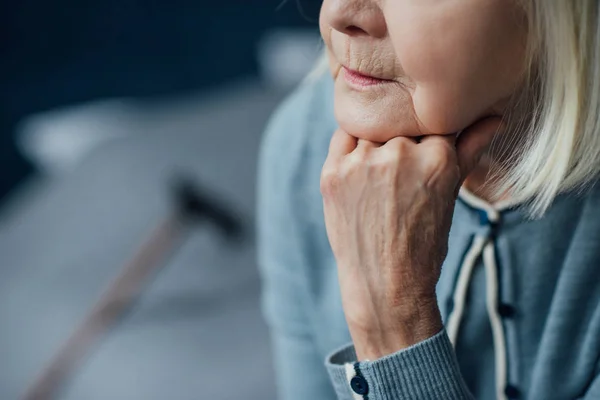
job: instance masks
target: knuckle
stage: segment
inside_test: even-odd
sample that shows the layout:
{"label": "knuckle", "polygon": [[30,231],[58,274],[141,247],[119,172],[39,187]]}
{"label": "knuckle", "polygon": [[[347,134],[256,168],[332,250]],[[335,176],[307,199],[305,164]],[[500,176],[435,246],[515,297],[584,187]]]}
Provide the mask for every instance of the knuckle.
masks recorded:
{"label": "knuckle", "polygon": [[351,176],[352,176],[367,166],[369,162],[370,156],[370,152],[363,148],[358,148],[353,151],[347,155],[340,161],[339,168],[339,173],[342,178],[346,179]]}
{"label": "knuckle", "polygon": [[337,168],[329,165],[325,165],[322,170],[320,180],[320,188],[321,194],[325,197],[329,197],[335,194],[339,186],[340,177]]}
{"label": "knuckle", "polygon": [[345,173],[351,173],[356,171],[362,168],[368,162],[369,156],[365,150],[358,150],[348,155],[345,160],[342,167]]}
{"label": "knuckle", "polygon": [[427,155],[423,157],[424,171],[426,184],[425,186],[430,188],[440,186],[446,187],[451,182],[458,181],[460,173],[454,151],[450,146],[437,146],[430,150]]}
{"label": "knuckle", "polygon": [[378,153],[377,157],[374,158],[373,164],[380,169],[386,169],[390,168],[397,169],[401,163],[410,158],[409,156],[412,150],[411,145],[413,144],[408,138],[398,137],[391,140],[384,145]]}
{"label": "knuckle", "polygon": [[412,140],[406,137],[400,137],[396,137],[387,142],[384,147],[394,150],[394,152],[402,154],[409,151],[410,147],[414,144]]}
{"label": "knuckle", "polygon": [[390,149],[390,150],[383,152],[383,153],[380,159],[381,165],[383,167],[397,166],[403,158],[403,154],[404,155],[402,151],[394,151]]}
{"label": "knuckle", "polygon": [[320,182],[320,190],[323,197],[329,198],[337,195],[344,183],[353,179],[353,177],[362,175],[364,170],[369,167],[370,161],[370,156],[365,152],[356,152],[348,155],[341,160],[334,162],[326,162],[321,171]]}
{"label": "knuckle", "polygon": [[437,173],[445,171],[449,171],[453,169],[452,167],[456,165],[455,155],[452,149],[447,145],[440,145],[431,150],[430,154],[424,158],[427,162],[426,164],[430,172],[435,172]]}
{"label": "knuckle", "polygon": [[424,173],[427,178],[427,182],[435,183],[439,177],[443,174],[445,168],[443,164],[439,162],[439,160],[435,158],[431,157],[432,158],[427,158],[423,161],[424,165]]}
{"label": "knuckle", "polygon": [[374,171],[376,176],[381,176],[382,173],[387,171],[392,168],[394,168],[398,165],[400,158],[398,154],[394,152],[389,150],[385,150],[377,154],[369,163],[369,167]]}

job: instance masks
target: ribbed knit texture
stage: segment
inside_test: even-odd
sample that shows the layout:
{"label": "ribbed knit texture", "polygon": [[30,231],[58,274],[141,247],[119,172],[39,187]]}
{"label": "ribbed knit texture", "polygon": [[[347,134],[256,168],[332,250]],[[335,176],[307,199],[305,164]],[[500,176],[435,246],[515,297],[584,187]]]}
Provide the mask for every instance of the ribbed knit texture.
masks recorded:
{"label": "ribbed knit texture", "polygon": [[[374,361],[360,362],[360,371],[370,386],[369,398],[373,400],[382,400],[427,399],[463,400],[472,398],[462,379],[454,351],[445,330],[433,337],[401,351]],[[354,347],[350,345],[334,352],[328,358],[326,363],[329,373],[337,387],[342,386],[346,382],[344,363],[353,363],[356,359]]]}

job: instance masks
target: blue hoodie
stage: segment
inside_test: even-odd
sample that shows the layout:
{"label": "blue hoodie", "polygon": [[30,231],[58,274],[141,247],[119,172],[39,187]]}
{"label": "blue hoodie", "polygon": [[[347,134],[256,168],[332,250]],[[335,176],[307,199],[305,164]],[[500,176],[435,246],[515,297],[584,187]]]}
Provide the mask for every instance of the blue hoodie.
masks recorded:
{"label": "blue hoodie", "polygon": [[263,141],[259,164],[258,215],[259,263],[263,279],[263,311],[271,329],[280,400],[368,399],[373,400],[427,399],[600,399],[600,189],[593,188],[582,195],[561,194],[543,218],[532,222],[518,204],[506,203],[492,206],[463,190],[456,205],[449,242],[449,250],[437,289],[438,300],[445,326],[438,334],[418,344],[377,360],[357,362],[342,308],[335,261],[326,236],[319,184],[321,167],[327,155],[329,140],[337,125],[333,116],[333,84],[328,75],[302,86],[280,106],[272,118]]}

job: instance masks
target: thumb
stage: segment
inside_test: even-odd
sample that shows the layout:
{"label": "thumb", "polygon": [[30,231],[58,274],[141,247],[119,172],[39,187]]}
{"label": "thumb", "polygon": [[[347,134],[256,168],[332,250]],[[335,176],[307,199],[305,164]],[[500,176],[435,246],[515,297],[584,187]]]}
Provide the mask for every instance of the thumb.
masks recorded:
{"label": "thumb", "polygon": [[456,149],[461,176],[461,183],[478,164],[482,156],[489,147],[494,136],[500,129],[502,125],[502,119],[499,117],[489,117],[478,121],[469,127],[460,134],[456,142]]}

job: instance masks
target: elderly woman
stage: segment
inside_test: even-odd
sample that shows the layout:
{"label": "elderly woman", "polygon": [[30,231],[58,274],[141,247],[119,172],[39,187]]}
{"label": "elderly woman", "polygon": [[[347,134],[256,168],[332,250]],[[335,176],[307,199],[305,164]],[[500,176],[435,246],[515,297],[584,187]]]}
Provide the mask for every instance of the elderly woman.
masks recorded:
{"label": "elderly woman", "polygon": [[259,259],[264,281],[264,312],[272,330],[280,399],[295,400],[360,399],[600,399],[600,188],[594,186],[600,166],[600,13],[598,0],[324,0],[319,24],[327,50],[329,71],[302,85],[275,113],[264,140],[259,169]]}

